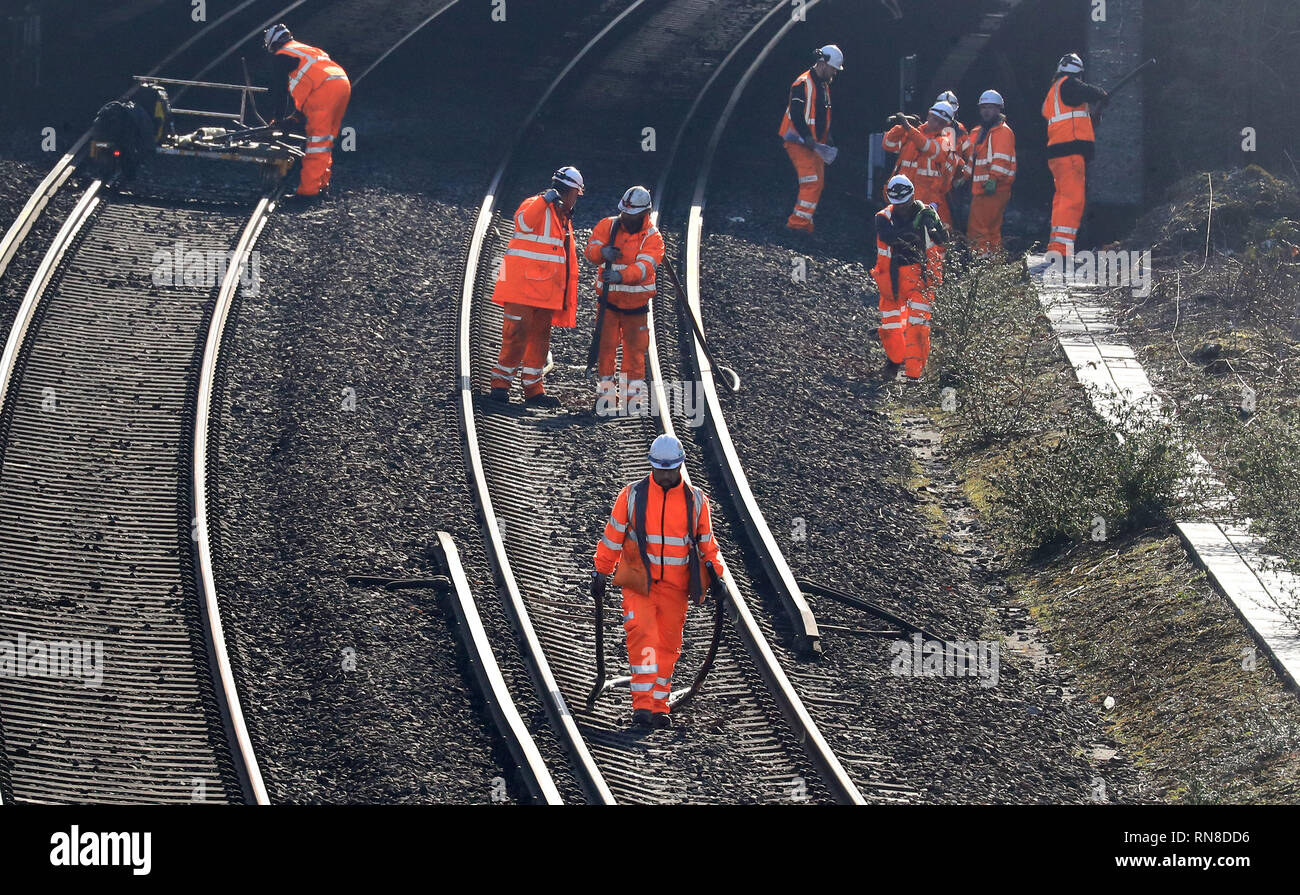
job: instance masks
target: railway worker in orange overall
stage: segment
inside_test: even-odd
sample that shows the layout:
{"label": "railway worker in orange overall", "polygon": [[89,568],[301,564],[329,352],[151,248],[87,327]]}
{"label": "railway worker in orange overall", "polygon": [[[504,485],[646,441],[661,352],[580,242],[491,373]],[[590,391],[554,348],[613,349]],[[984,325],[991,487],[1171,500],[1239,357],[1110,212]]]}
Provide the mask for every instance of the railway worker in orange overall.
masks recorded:
{"label": "railway worker in orange overall", "polygon": [[917,197],[923,204],[934,205],[944,225],[952,225],[947,198],[959,169],[965,165],[958,155],[959,149],[951,137],[956,118],[952,106],[945,102],[937,102],[930,109],[926,123],[918,128],[902,112],[889,119],[898,122],[886,132],[883,141],[884,151],[898,154],[893,176],[905,176],[913,185]]}
{"label": "railway worker in orange overall", "polygon": [[597,409],[611,404],[617,397],[616,356],[621,343],[623,350],[623,372],[627,378],[627,401],[646,400],[646,353],[649,343],[648,314],[656,289],[657,268],[662,263],[665,251],[663,238],[648,218],[653,203],[646,187],[634,186],[627,190],[618,205],[620,214],[602,219],[593,229],[585,250],[587,259],[600,267],[595,284],[597,295],[601,296],[608,282],[608,293],[600,319],[598,366],[599,386]]}
{"label": "railway worker in orange overall", "polygon": [[995,90],[986,90],[980,98],[981,123],[972,136],[972,160],[973,168],[971,209],[968,228],[968,239],[974,251],[988,257],[1001,251],[1003,219],[1017,171],[1015,135],[1006,122],[1003,97]]}
{"label": "railway worker in orange overall", "polygon": [[878,333],[887,358],[881,372],[886,381],[893,381],[901,367],[910,381],[920,381],[930,350],[930,321],[936,290],[942,275],[941,244],[947,240],[947,232],[933,206],[916,199],[913,185],[906,176],[898,175],[890,180],[886,189],[890,204],[876,215],[877,260],[872,272],[879,291],[879,307],[882,318]]}
{"label": "railway worker in orange overall", "polygon": [[971,133],[967,127],[956,118],[960,110],[959,101],[954,91],[945,91],[936,98],[936,103],[943,102],[952,107],[954,118],[953,123],[942,131],[943,147],[953,155],[956,168],[953,184],[954,188],[962,186],[970,179],[970,165]]}
{"label": "railway worker in orange overall", "polygon": [[618,495],[594,557],[595,586],[603,592],[607,578],[616,572],[612,583],[623,588],[622,605],[630,667],[634,726],[668,727],[672,676],[681,651],[683,628],[690,600],[701,606],[715,581],[724,575],[723,559],[712,532],[709,502],[701,490],[684,482],[682,472],[685,455],[679,440],[669,435],[660,435],[649,448],[650,475],[624,487]]}
{"label": "railway worker in orange overall", "polygon": [[834,161],[837,151],[833,146],[831,135],[831,105],[830,84],[838,72],[843,70],[844,58],[842,51],[836,45],[826,45],[816,52],[816,62],[793,81],[779,132],[798,177],[798,194],[794,209],[787,220],[786,228],[810,234],[814,232],[814,215],[824,188],[825,167]]}
{"label": "railway worker in orange overall", "polygon": [[1047,121],[1047,156],[1055,187],[1051,218],[1051,229],[1047,254],[1056,253],[1067,259],[1072,256],[1086,205],[1086,165],[1093,156],[1095,147],[1095,132],[1090,105],[1104,100],[1108,95],[1105,90],[1082,81],[1083,61],[1077,54],[1071,53],[1062,57],[1058,64],[1056,75],[1043,103],[1041,114]]}
{"label": "railway worker in orange overall", "polygon": [[271,108],[274,121],[292,117],[305,118],[306,144],[297,195],[318,196],[330,186],[334,143],[350,99],[350,82],[343,68],[321,49],[296,41],[285,25],[277,24],[267,29],[264,35],[265,48],[272,54],[277,73],[283,75],[273,83]]}
{"label": "railway worker in orange overall", "polygon": [[552,326],[575,327],[579,268],[571,214],[586,185],[578,169],[566,165],[554,173],[550,188],[523,201],[513,216],[514,234],[507,246],[491,300],[503,307],[503,334],[498,360],[491,372],[490,399],[504,404],[509,402],[509,389],[516,375],[521,375],[526,406],[558,409],[562,404],[554,396],[546,394],[543,380]]}

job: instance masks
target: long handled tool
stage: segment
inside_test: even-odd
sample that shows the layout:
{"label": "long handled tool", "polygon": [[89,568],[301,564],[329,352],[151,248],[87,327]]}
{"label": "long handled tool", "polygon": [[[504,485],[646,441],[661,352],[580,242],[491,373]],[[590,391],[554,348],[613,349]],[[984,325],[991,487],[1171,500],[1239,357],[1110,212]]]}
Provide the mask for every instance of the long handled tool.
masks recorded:
{"label": "long handled tool", "polygon": [[1124,76],[1109,89],[1106,98],[1096,103],[1092,113],[1094,125],[1100,125],[1101,117],[1109,101],[1121,90],[1133,81],[1147,69],[1155,65],[1157,61],[1155,58],[1150,58]]}
{"label": "long handled tool", "polygon": [[[596,368],[608,301],[608,296],[610,284],[602,275],[602,285],[595,327],[587,358],[586,374],[590,379]],[[609,240],[607,247],[614,247],[619,227],[620,220],[616,217],[611,226]],[[605,276],[611,271],[613,262],[607,260],[603,268]]]}
{"label": "long handled tool", "polygon": [[740,377],[732,368],[719,364],[714,357],[702,331],[702,325],[694,313],[686,297],[685,291],[669,258],[665,255],[663,263],[675,291],[679,307],[689,320],[695,337],[701,346],[716,378],[722,376],[721,384],[733,393],[740,391]]}
{"label": "long handled tool", "polygon": [[[250,90],[245,95],[248,99],[251,110],[258,124],[265,125],[268,123],[261,115],[256,103],[255,97]],[[241,63],[243,70],[245,86],[251,88],[252,86],[248,68],[245,57],[241,57]]]}

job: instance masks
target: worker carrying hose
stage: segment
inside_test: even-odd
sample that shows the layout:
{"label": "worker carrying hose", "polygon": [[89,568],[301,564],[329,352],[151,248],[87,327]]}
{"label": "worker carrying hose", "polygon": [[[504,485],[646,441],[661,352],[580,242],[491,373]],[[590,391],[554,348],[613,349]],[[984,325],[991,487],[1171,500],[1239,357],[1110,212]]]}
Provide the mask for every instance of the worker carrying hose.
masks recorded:
{"label": "worker carrying hose", "polygon": [[887,358],[881,375],[891,382],[902,367],[908,380],[920,381],[930,352],[930,322],[936,290],[942,276],[941,246],[947,239],[947,232],[934,207],[916,199],[913,184],[905,175],[897,175],[890,180],[886,189],[889,205],[876,214],[877,258],[872,275],[878,287],[881,318],[878,334]]}
{"label": "worker carrying hose", "polygon": [[633,186],[626,191],[618,205],[619,214],[602,219],[594,228],[585,249],[586,259],[600,267],[595,284],[599,303],[597,340],[599,348],[597,371],[599,378],[597,409],[615,406],[618,397],[615,370],[618,348],[622,345],[623,371],[627,378],[627,402],[646,400],[646,353],[649,343],[648,314],[656,289],[657,270],[664,257],[664,241],[657,228],[649,220],[652,203],[651,194],[644,186]]}
{"label": "worker carrying hose", "polygon": [[559,408],[562,402],[545,392],[544,377],[552,326],[575,327],[579,267],[571,217],[577,200],[586,190],[581,173],[572,166],[562,167],[553,174],[550,188],[524,200],[513,215],[514,232],[504,254],[491,301],[503,306],[502,343],[497,362],[491,372],[490,399],[504,404],[509,402],[509,389],[517,373],[522,379],[526,407]]}
{"label": "worker carrying hose", "polygon": [[948,102],[936,102],[930,109],[925,123],[918,127],[915,118],[900,112],[890,117],[887,123],[890,127],[883,139],[884,151],[897,154],[893,176],[905,176],[913,186],[917,197],[924,205],[934,205],[945,226],[951,226],[952,220],[947,199],[955,180],[965,169],[965,161],[960,155],[960,146],[955,137],[956,112]]}
{"label": "worker carrying hose", "polygon": [[798,194],[795,206],[786,223],[787,228],[810,234],[814,232],[814,215],[824,188],[825,166],[834,162],[837,152],[831,139],[831,104],[830,85],[837,73],[844,69],[844,55],[837,45],[827,45],[816,51],[814,65],[794,79],[779,132],[798,177]]}
{"label": "worker carrying hose", "polygon": [[709,502],[701,490],[683,481],[684,450],[676,437],[664,434],[655,439],[648,454],[652,474],[621,489],[594,555],[595,586],[602,594],[609,575],[614,574],[613,584],[623,590],[622,608],[630,667],[634,727],[670,727],[669,700],[674,669],[681,652],[682,633],[690,600],[701,606],[714,582],[704,580],[709,563],[719,581],[724,574],[723,560],[712,531]]}
{"label": "worker carrying hose", "polygon": [[1095,147],[1095,129],[1090,105],[1106,100],[1109,92],[1080,79],[1085,66],[1079,54],[1069,53],[1060,59],[1057,70],[1042,107],[1041,114],[1047,121],[1047,156],[1055,187],[1051,217],[1051,229],[1047,253],[1069,258],[1073,255],[1086,204],[1086,166],[1093,156]]}
{"label": "worker carrying hose", "polygon": [[981,123],[973,133],[971,143],[972,175],[972,196],[967,236],[973,250],[987,257],[1001,251],[1003,219],[1017,172],[1015,135],[1005,119],[1003,98],[998,91],[989,89],[981,95],[979,104]]}
{"label": "worker carrying hose", "polygon": [[297,194],[303,196],[318,196],[330,186],[334,143],[350,99],[351,87],[345,70],[323,50],[297,41],[284,24],[276,24],[264,32],[264,47],[271,54],[276,73],[280,75],[272,83],[271,106],[272,123],[283,122],[292,118],[305,119],[306,144]]}

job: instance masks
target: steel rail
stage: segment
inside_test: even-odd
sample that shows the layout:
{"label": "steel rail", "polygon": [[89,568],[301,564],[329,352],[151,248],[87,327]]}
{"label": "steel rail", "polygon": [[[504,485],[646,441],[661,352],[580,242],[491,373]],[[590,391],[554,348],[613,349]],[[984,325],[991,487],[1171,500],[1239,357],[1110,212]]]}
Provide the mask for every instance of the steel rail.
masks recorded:
{"label": "steel rail", "polygon": [[[710,367],[693,333],[688,336],[706,398],[711,432],[723,458],[717,464],[728,481],[745,485],[742,492],[733,487],[732,496],[741,512],[741,523],[766,574],[787,606],[802,607],[796,614],[796,637],[802,636],[810,649],[815,646],[818,636],[815,620],[753,497],[738,456],[727,433]],[[741,592],[728,572],[724,577],[729,588],[732,619],[790,725],[839,802],[865,804],[864,798],[843,768],[779,662]],[[792,18],[777,31],[743,75],[724,110],[722,122],[729,116],[749,79],[795,22]],[[656,334],[652,319],[650,327],[649,365],[660,406],[666,408]],[[746,36],[745,41],[756,34],[774,14],[789,7],[782,2]],[[672,171],[666,169],[656,189],[660,197],[666,196]],[[676,434],[670,416],[660,413],[661,429],[667,434]],[[706,92],[743,43],[730,53],[705,87]],[[698,249],[693,264],[687,264],[688,285],[693,271],[698,295]],[[693,207],[687,242],[689,256],[696,214]],[[708,159],[712,157],[718,137],[716,132],[710,143]],[[693,116],[701,105],[698,101],[687,114]],[[810,0],[807,9],[821,1]],[[694,302],[694,313],[698,314],[698,301]],[[683,122],[682,134],[691,121]],[[675,143],[672,151],[675,156],[679,147]]]}
{"label": "steel rail", "polygon": [[232,757],[247,801],[261,805],[270,803],[243,712],[225,638],[215,583],[208,518],[208,442],[223,334],[242,273],[257,240],[274,210],[278,199],[278,192],[260,199],[241,235],[222,282],[211,315],[200,369],[192,443],[191,503],[194,511],[194,547],[196,558],[196,582],[202,603],[205,640],[209,653],[209,663]]}
{"label": "steel rail", "polygon": [[483,624],[453,538],[444,530],[436,533],[445,559],[453,591],[450,601],[470,657],[470,664],[492,715],[533,797],[549,805],[563,804],[563,800],[544,760],[514,703]]}
{"label": "steel rail", "polygon": [[493,505],[481,453],[473,403],[472,310],[483,244],[495,213],[500,187],[525,135],[560,86],[595,47],[649,1],[636,0],[595,35],[576,54],[549,85],[520,124],[494,174],[477,215],[467,251],[459,314],[458,363],[460,414],[465,460],[487,542],[487,554],[510,618],[522,640],[525,658],[554,728],[569,753],[588,796],[603,804],[614,804],[614,797],[578,728],[544,652],[511,567]]}

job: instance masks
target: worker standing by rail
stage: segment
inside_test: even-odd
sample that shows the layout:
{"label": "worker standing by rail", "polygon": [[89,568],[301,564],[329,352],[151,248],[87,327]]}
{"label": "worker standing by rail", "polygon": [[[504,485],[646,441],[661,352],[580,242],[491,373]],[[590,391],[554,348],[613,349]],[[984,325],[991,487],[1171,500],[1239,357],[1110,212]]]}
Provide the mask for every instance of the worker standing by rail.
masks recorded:
{"label": "worker standing by rail", "polygon": [[683,628],[690,600],[702,606],[708,590],[725,574],[723,559],[712,532],[709,502],[701,490],[683,481],[684,450],[676,437],[664,434],[654,439],[649,452],[651,475],[625,486],[619,493],[594,557],[594,585],[603,593],[608,577],[618,568],[612,583],[623,588],[622,605],[630,667],[634,726],[671,727],[669,701],[673,671],[681,651]]}
{"label": "worker standing by rail", "polygon": [[942,275],[941,245],[947,240],[947,232],[934,208],[916,198],[913,184],[905,175],[897,175],[890,180],[885,190],[890,204],[876,214],[877,258],[872,274],[878,287],[881,322],[878,333],[887,358],[881,374],[888,381],[893,381],[901,367],[910,381],[920,381],[930,352],[930,321],[936,290]]}
{"label": "worker standing by rail", "polygon": [[951,225],[951,216],[946,199],[960,165],[956,150],[947,147],[944,134],[955,125],[956,117],[952,106],[945,102],[937,102],[930,108],[926,123],[918,128],[913,117],[900,112],[890,117],[887,123],[892,125],[885,135],[883,145],[886,152],[898,154],[893,176],[905,176],[913,186],[917,197],[923,204],[934,205],[944,225]]}
{"label": "worker standing by rail", "polygon": [[586,191],[582,176],[576,168],[567,165],[554,172],[550,188],[523,201],[513,216],[514,231],[501,264],[491,301],[503,306],[502,343],[497,363],[492,371],[490,399],[507,404],[510,387],[517,373],[522,377],[526,406],[560,408],[559,400],[546,393],[543,380],[552,326],[575,327],[579,269],[571,217],[578,197]]}
{"label": "worker standing by rail", "polygon": [[1072,256],[1086,205],[1086,166],[1093,156],[1095,147],[1095,133],[1090,104],[1104,100],[1109,95],[1105,89],[1085,83],[1081,78],[1084,67],[1081,57],[1073,52],[1060,58],[1055,77],[1043,103],[1041,114],[1047,121],[1047,155],[1055,186],[1051,218],[1051,230],[1047,254],[1055,253],[1067,258]]}
{"label": "worker standing by rail", "polygon": [[295,40],[284,23],[266,29],[263,44],[271,55],[278,76],[272,86],[271,107],[272,123],[293,118],[305,119],[306,144],[297,195],[318,196],[330,186],[334,144],[350,99],[351,87],[345,71],[322,50]]}
{"label": "worker standing by rail", "polygon": [[649,343],[648,314],[656,289],[657,268],[663,262],[664,242],[657,228],[648,221],[653,201],[646,187],[634,186],[626,191],[618,205],[619,215],[603,218],[593,229],[585,250],[588,261],[600,266],[595,285],[601,307],[597,317],[598,365],[599,385],[597,409],[617,399],[616,356],[621,343],[623,350],[623,373],[627,376],[628,405],[634,400],[646,400],[646,353]]}
{"label": "worker standing by rail", "polygon": [[831,134],[831,102],[830,85],[837,73],[843,70],[844,56],[838,45],[827,45],[816,51],[814,64],[793,81],[779,132],[798,177],[798,194],[795,206],[786,223],[787,228],[810,234],[814,232],[814,215],[824,188],[825,166],[834,162],[837,151],[833,146]]}
{"label": "worker standing by rail", "polygon": [[1017,171],[1015,135],[1006,122],[1003,97],[995,90],[987,90],[981,95],[979,105],[981,122],[971,138],[971,155],[973,167],[971,207],[968,230],[968,239],[974,251],[987,256],[1001,251],[1003,219]]}

